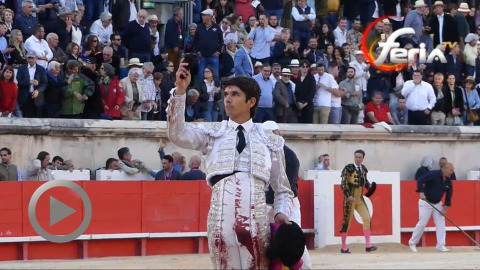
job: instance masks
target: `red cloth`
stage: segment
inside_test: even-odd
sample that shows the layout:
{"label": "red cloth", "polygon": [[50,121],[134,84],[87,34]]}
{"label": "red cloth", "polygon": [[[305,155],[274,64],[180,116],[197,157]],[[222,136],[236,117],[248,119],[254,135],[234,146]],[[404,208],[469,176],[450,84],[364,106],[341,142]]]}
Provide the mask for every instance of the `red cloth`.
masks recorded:
{"label": "red cloth", "polygon": [[0,112],[4,112],[6,111],[13,112],[14,109],[17,101],[17,93],[18,95],[17,86],[14,82],[6,82],[5,80],[1,80],[0,83],[0,89],[1,93],[0,98]]}
{"label": "red cloth", "polygon": [[[107,105],[110,110],[104,110],[104,113],[116,118],[121,117],[121,107],[125,99],[125,92],[118,79],[118,77],[114,77],[110,82],[109,86],[108,95],[108,101],[106,97],[103,84],[100,84],[101,101],[104,106]],[[115,105],[119,106],[118,110],[114,109]]]}
{"label": "red cloth", "polygon": [[385,104],[381,103],[379,107],[375,106],[371,100],[366,106],[365,113],[365,123],[372,123],[367,115],[368,112],[372,112],[374,113],[374,117],[380,122],[385,121],[383,122],[389,123],[390,121],[388,117],[387,113],[391,112],[390,111],[389,107]]}

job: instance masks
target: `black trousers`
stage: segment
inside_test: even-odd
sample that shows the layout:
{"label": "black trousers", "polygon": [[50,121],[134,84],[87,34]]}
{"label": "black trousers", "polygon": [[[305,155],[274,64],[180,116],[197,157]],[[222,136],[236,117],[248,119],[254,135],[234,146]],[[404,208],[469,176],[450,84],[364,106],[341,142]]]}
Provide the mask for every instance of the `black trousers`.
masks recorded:
{"label": "black trousers", "polygon": [[429,125],[429,115],[425,114],[424,111],[414,111],[408,110],[408,124],[411,125]]}

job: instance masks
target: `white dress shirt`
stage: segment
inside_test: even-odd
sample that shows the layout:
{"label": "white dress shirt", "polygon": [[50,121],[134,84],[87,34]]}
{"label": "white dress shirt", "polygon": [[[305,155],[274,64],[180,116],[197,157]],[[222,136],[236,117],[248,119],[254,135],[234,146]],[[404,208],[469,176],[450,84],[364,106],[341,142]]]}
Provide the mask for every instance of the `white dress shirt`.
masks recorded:
{"label": "white dress shirt", "polygon": [[40,40],[38,39],[33,35],[32,34],[25,42],[24,46],[26,51],[29,52],[33,52],[35,53],[37,57],[45,57],[48,59],[46,60],[37,59],[36,63],[41,66],[47,69],[48,61],[49,61],[53,58],[53,54],[47,43],[44,39]]}
{"label": "white dress shirt", "polygon": [[338,46],[342,46],[343,44],[347,42],[346,37],[347,33],[347,29],[345,29],[342,31],[338,26],[334,29],[333,33],[335,38],[338,42]]}
{"label": "white dress shirt", "polygon": [[90,35],[94,35],[98,37],[99,41],[99,44],[103,44],[107,43],[109,46],[111,42],[110,37],[112,33],[113,35],[113,27],[111,23],[106,27],[104,27],[100,19],[97,19],[92,25],[90,29]]}
{"label": "white dress shirt", "polygon": [[[36,71],[36,65],[30,66],[28,63],[28,69],[30,81],[34,80],[34,76]],[[34,92],[34,86],[32,85],[30,85],[30,88],[29,92],[32,93]]]}
{"label": "white dress shirt", "polygon": [[444,19],[445,13],[444,13],[440,15],[437,15],[437,16],[439,23],[439,43],[441,44],[443,41],[443,29]]}
{"label": "white dress shirt", "polygon": [[137,19],[137,10],[135,5],[135,1],[130,0],[130,16],[129,21],[132,21]]}
{"label": "white dress shirt", "polygon": [[[313,103],[315,107],[321,106],[330,107],[331,107],[332,94],[323,87],[319,87],[321,88],[317,89],[314,98]],[[333,76],[330,74],[325,72],[322,76],[319,76],[319,74],[315,74],[314,76],[316,83],[316,85],[320,84],[320,83],[328,87],[333,88],[337,88],[338,90],[338,85],[335,80]]]}
{"label": "white dress shirt", "polygon": [[404,83],[402,90],[402,95],[406,97],[407,100],[406,105],[407,109],[411,111],[423,111],[427,109],[431,110],[434,106],[436,102],[436,99],[433,88],[429,83],[423,81],[419,84],[415,85],[412,79]]}
{"label": "white dress shirt", "polygon": [[[294,6],[292,9],[292,17],[297,21],[301,22],[306,20],[304,16],[299,14],[299,13],[296,7]],[[308,14],[308,17],[310,21],[317,19],[313,8],[310,8],[311,11],[310,14]],[[305,13],[305,8],[302,8],[302,9]],[[307,15],[307,14],[305,14],[303,15]]]}

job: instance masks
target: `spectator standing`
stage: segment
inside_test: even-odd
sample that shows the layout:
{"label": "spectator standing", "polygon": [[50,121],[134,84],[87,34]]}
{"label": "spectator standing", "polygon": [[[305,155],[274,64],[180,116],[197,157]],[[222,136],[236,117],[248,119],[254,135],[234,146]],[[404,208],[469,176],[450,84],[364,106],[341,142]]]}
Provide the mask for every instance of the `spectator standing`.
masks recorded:
{"label": "spectator standing", "polygon": [[277,41],[274,46],[273,51],[273,61],[280,64],[283,67],[288,67],[290,64],[292,59],[292,55],[294,51],[294,46],[290,42],[290,29],[286,28],[283,28],[281,32],[281,40]]}
{"label": "spectator standing", "polygon": [[186,101],[185,116],[185,121],[188,122],[203,122],[204,120],[202,115],[200,111],[200,105],[198,101],[199,96],[200,96],[199,92],[195,89],[189,89],[187,93]]}
{"label": "spectator standing", "polygon": [[126,52],[125,48],[122,43],[122,40],[121,35],[117,34],[112,34],[110,37],[111,42],[111,46],[113,50],[113,56],[119,59],[121,65],[125,63],[126,57]]}
{"label": "spectator standing", "polygon": [[470,31],[468,23],[465,17],[469,14],[470,10],[468,4],[469,3],[461,3],[457,11],[455,8],[456,6],[454,2],[450,13],[453,17],[456,23],[459,36],[459,40],[460,44],[464,45],[464,41],[467,35]]}
{"label": "spectator standing", "polygon": [[54,176],[52,172],[48,167],[50,161],[50,157],[49,153],[45,151],[41,151],[37,156],[37,157],[28,168],[27,171],[27,180],[34,181],[48,181],[55,180]]}
{"label": "spectator standing", "polygon": [[121,120],[121,107],[124,102],[125,98],[125,92],[116,75],[113,66],[107,63],[103,63],[100,68],[100,72],[99,89],[104,110],[103,113],[108,115],[114,119]]}
{"label": "spectator standing", "polygon": [[423,81],[422,82],[422,78],[421,71],[416,70],[413,74],[413,80],[405,82],[404,86],[402,90],[402,95],[406,97],[407,101],[406,106],[409,112],[408,113],[409,125],[427,125],[428,123],[430,113],[436,102],[435,94],[431,85]]}
{"label": "spectator standing", "polygon": [[400,96],[397,101],[396,103],[391,103],[390,106],[390,111],[395,125],[408,125],[408,111],[406,107],[406,98],[402,96]]}
{"label": "spectator standing", "polygon": [[276,16],[276,17],[278,21],[278,25],[280,25],[282,17],[283,17],[283,0],[261,0],[261,3],[264,9],[265,14],[269,17],[272,15]]}
{"label": "spectator standing", "polygon": [[338,20],[338,26],[333,31],[334,36],[337,42],[337,46],[343,46],[343,44],[347,42],[347,18],[343,17],[340,17]]}
{"label": "spectator standing", "polygon": [[477,43],[479,39],[479,36],[475,34],[470,33],[466,36],[465,41],[465,45],[463,50],[463,54],[465,61],[466,67],[466,71],[465,69],[466,75],[464,76],[474,76],[476,68],[476,60],[478,56],[478,49]]}
{"label": "spectator standing", "polygon": [[64,99],[62,104],[61,115],[62,118],[80,118],[84,112],[85,103],[88,99],[94,92],[95,88],[95,84],[89,79],[79,71],[81,64],[77,61],[73,60],[69,60],[66,65],[66,73],[68,85],[66,88]]}
{"label": "spectator standing", "polygon": [[268,23],[270,27],[274,30],[274,38],[272,42],[270,42],[270,47],[272,53],[272,51],[274,46],[276,42],[276,41],[280,40],[281,36],[281,32],[284,28],[279,25],[279,23],[278,19],[276,15],[272,14],[273,15],[267,15],[268,17]]}
{"label": "spectator standing", "polygon": [[350,44],[352,50],[358,51],[359,50],[363,35],[361,31],[360,32],[361,27],[361,23],[360,19],[356,18],[353,20],[353,24],[351,29],[347,31],[346,42]]}
{"label": "spectator standing", "polygon": [[434,93],[436,97],[436,102],[434,106],[430,115],[432,125],[442,125],[442,127],[445,123],[446,116],[444,112],[444,95],[447,91],[447,87],[444,83],[444,75],[441,73],[436,73],[434,76],[434,82],[433,87]]}
{"label": "spectator standing", "polygon": [[51,24],[46,26],[49,33],[54,33],[58,35],[59,40],[58,45],[62,50],[66,50],[67,45],[72,41],[72,25],[73,23],[71,9],[64,7],[60,8],[58,17],[54,20],[49,23]]}
{"label": "spectator standing", "polygon": [[349,63],[349,66],[354,68],[355,70],[355,82],[359,87],[362,92],[362,94],[367,92],[367,82],[370,77],[369,68],[370,70],[370,64],[366,64],[364,55],[362,51],[359,50],[355,52],[355,56],[356,60],[352,62]]}
{"label": "spectator standing", "polygon": [[234,75],[235,73],[234,58],[237,51],[237,44],[234,39],[230,39],[226,41],[226,48],[224,52],[222,52],[221,56],[221,60],[220,75],[222,78],[225,77],[229,77]]}
{"label": "spectator standing", "polygon": [[104,46],[110,45],[110,37],[113,33],[112,16],[111,12],[105,11],[100,14],[100,18],[93,23],[90,28],[90,35],[94,35],[98,37],[99,41],[99,44],[101,44]]}
{"label": "spectator standing", "polygon": [[270,42],[274,40],[275,34],[274,29],[268,25],[268,20],[267,16],[262,12],[259,16],[259,22],[260,20],[259,26],[251,30],[248,37],[254,41],[254,42],[251,54],[252,60],[254,62],[269,63],[270,59]]}
{"label": "spectator standing", "polygon": [[34,28],[34,26],[38,24],[38,19],[32,15],[32,11],[34,6],[34,4],[32,0],[24,0],[21,4],[21,11],[16,17],[13,25],[13,29],[18,29],[22,32],[24,40],[24,41],[28,38],[35,33]]}
{"label": "spectator standing", "polygon": [[203,104],[203,116],[206,122],[218,122],[218,117],[219,109],[216,103],[221,99],[221,90],[219,86],[216,82],[216,78],[214,75],[212,67],[207,66],[204,71],[204,75],[203,79],[200,83],[200,95],[199,99]]}
{"label": "spectator standing", "polygon": [[140,110],[141,110],[141,120],[147,120],[147,118],[153,118],[153,112],[157,110],[157,105],[155,101],[156,95],[153,73],[154,69],[154,66],[152,62],[145,62],[142,68],[142,74],[139,79],[140,84],[142,85],[142,89],[143,95],[144,100]]}
{"label": "spectator standing", "polygon": [[9,42],[11,48],[13,46],[14,50],[10,53],[10,64],[16,69],[17,69],[19,65],[27,63],[26,58],[26,52],[24,46],[23,40],[23,36],[21,31],[17,29],[13,29],[11,33],[11,36]]}
{"label": "spectator standing", "polygon": [[48,66],[46,73],[47,81],[47,86],[44,93],[45,99],[45,104],[43,112],[44,117],[49,118],[58,118],[60,111],[63,99],[64,92],[64,88],[69,84],[66,79],[61,73],[61,64],[55,61],[51,61]]}
{"label": "spectator standing", "polygon": [[115,14],[112,19],[113,19],[113,24],[115,32],[121,34],[126,30],[128,23],[136,19],[137,10],[135,4],[135,0],[117,0],[113,2],[112,10],[112,14]]}
{"label": "spectator standing", "polygon": [[247,39],[242,46],[242,47],[239,48],[235,54],[234,60],[235,72],[235,76],[245,75],[250,77],[253,76],[253,65],[252,60],[250,56],[250,53],[253,46],[253,40],[251,39]]}
{"label": "spectator standing", "polygon": [[315,12],[312,8],[307,5],[306,0],[298,0],[297,5],[292,8],[293,26],[293,39],[299,39],[301,43],[300,50],[302,50],[307,47],[307,44],[311,36],[311,21],[314,21],[316,17]]}
{"label": "spectator standing", "polygon": [[256,75],[252,77],[259,85],[261,90],[260,98],[255,117],[253,119],[254,122],[262,123],[271,120],[275,120],[274,105],[274,95],[273,93],[276,81],[271,79],[270,75],[272,70],[271,66],[267,63],[268,64],[263,64],[261,73]]}
{"label": "spectator standing", "polygon": [[296,106],[297,102],[293,90],[293,85],[290,79],[291,74],[289,68],[284,68],[281,72],[281,80],[276,81],[274,91],[273,93],[275,109],[275,115],[278,123],[296,123],[298,122]]}
{"label": "spectator standing", "polygon": [[166,155],[162,157],[162,161],[163,169],[158,172],[155,177],[155,180],[180,180],[181,174],[181,173],[176,170],[173,169],[173,159],[171,155]]}
{"label": "spectator standing", "polygon": [[202,12],[202,18],[203,24],[200,24],[197,28],[194,41],[194,47],[198,57],[199,57],[198,68],[199,69],[198,78],[203,78],[203,72],[207,66],[211,66],[214,71],[214,76],[217,84],[220,85],[219,68],[219,57],[222,49],[223,39],[222,32],[219,25],[213,22],[212,19],[214,15],[212,9],[207,9]]}
{"label": "spectator standing", "polygon": [[150,31],[149,26],[146,22],[148,13],[142,8],[137,14],[136,20],[130,21],[127,26],[123,35],[123,38],[126,48],[129,49],[130,58],[138,58],[142,62],[150,62]]}
{"label": "spectator standing", "polygon": [[444,11],[445,6],[442,1],[436,1],[432,6],[434,13],[431,20],[429,25],[430,29],[430,33],[433,33],[433,47],[435,47],[443,42],[459,42],[459,36],[456,23],[452,16],[450,14],[446,14]]}
{"label": "spectator standing", "polygon": [[363,108],[362,98],[363,96],[360,86],[357,84],[355,79],[356,75],[356,69],[351,66],[347,68],[347,78],[339,84],[339,88],[345,90],[345,94],[342,100],[342,117],[341,124],[357,124],[358,122],[359,113]]}
{"label": "spectator standing", "polygon": [[321,61],[325,64],[327,60],[322,50],[318,50],[317,48],[318,44],[318,41],[316,37],[311,37],[309,40],[308,44],[308,48],[303,51],[303,55],[306,60],[307,60],[311,63],[315,64]]}
{"label": "spectator standing", "polygon": [[[182,21],[184,16],[184,12],[182,8],[177,6],[173,10],[173,17],[168,20],[165,29],[165,47],[167,51],[168,55],[168,59],[174,64],[174,72],[178,69],[184,41],[182,29]],[[218,70],[218,64],[217,67]]]}
{"label": "spectator standing", "polygon": [[[309,73],[309,64],[307,60],[303,60],[300,64],[301,68],[300,70],[300,74],[298,78],[293,78],[292,81],[295,85],[295,96],[298,108],[300,112],[299,121],[301,123],[306,123],[310,124],[313,123],[314,104],[315,88],[315,77]],[[328,120],[328,114],[327,117]]]}
{"label": "spectator standing", "polygon": [[[404,24],[404,28],[410,27],[414,29],[416,33],[412,35],[412,39],[414,43],[414,47],[418,47],[419,45],[424,25],[423,24],[422,14],[424,14],[427,7],[423,0],[416,0],[414,6],[415,10],[411,10],[411,11],[407,13]],[[430,31],[430,27],[426,26],[425,30]]]}
{"label": "spectator standing", "polygon": [[11,160],[12,156],[12,151],[8,148],[4,147],[0,149],[1,164],[0,162],[0,181],[18,181],[19,177],[18,176],[18,169],[16,165],[12,164]]}
{"label": "spectator standing", "polygon": [[153,50],[153,56],[155,57],[159,55],[160,53],[160,49],[159,45],[160,39],[160,34],[158,30],[158,19],[157,15],[153,14],[152,14],[147,17],[150,31],[150,35],[155,37],[155,46]]}
{"label": "spectator standing", "polygon": [[219,3],[216,8],[215,10],[215,14],[216,22],[220,22],[229,15],[234,13],[234,9],[233,8],[227,0],[219,0],[218,3]]}
{"label": "spectator standing", "polygon": [[47,42],[43,39],[45,34],[44,27],[40,25],[35,25],[33,29],[34,34],[28,38],[25,42],[25,51],[35,54],[37,60],[37,64],[43,67],[44,69],[47,68],[48,62],[53,58],[53,54]]}
{"label": "spectator standing", "polygon": [[129,72],[127,77],[121,80],[120,82],[125,92],[125,99],[121,109],[122,111],[122,119],[131,120],[140,120],[141,118],[140,107],[144,100],[143,91],[143,85],[139,81],[139,79],[142,74],[141,68],[132,68]]}
{"label": "spectator standing", "polygon": [[254,16],[255,14],[255,10],[252,5],[253,0],[235,0],[235,13],[240,15],[244,18],[250,18],[250,16]]}
{"label": "spectator standing", "polygon": [[243,25],[243,19],[240,15],[236,14],[231,14],[233,15],[226,17],[230,20],[232,29],[236,31],[237,33],[238,38],[238,42],[237,42],[239,49],[244,43],[244,42],[248,37],[248,33],[245,29]]}
{"label": "spectator standing", "polygon": [[52,32],[53,33],[48,34],[46,39],[49,47],[52,52],[53,56],[52,57],[52,61],[56,61],[60,63],[65,64],[69,59],[69,58],[63,50],[63,49],[58,46],[59,42],[59,38],[58,35]]}
{"label": "spectator standing", "polygon": [[42,107],[44,104],[44,92],[47,85],[47,80],[45,70],[44,68],[36,63],[37,59],[34,52],[27,52],[27,60],[28,64],[22,65],[19,67],[16,77],[18,84],[18,103],[24,117],[33,118],[31,117],[42,118]]}
{"label": "spectator standing", "polygon": [[[317,66],[317,74],[315,78],[316,85],[314,89],[316,89],[314,100],[314,104],[313,121],[314,124],[327,124],[329,117],[331,109],[331,105],[332,93],[335,89],[338,89],[338,85],[333,76],[325,71],[325,66],[320,63]],[[303,69],[309,69],[308,68]]]}
{"label": "spectator standing", "polygon": [[[329,116],[328,120],[328,124],[340,124],[342,116],[342,110],[341,101],[342,97],[346,94],[345,90],[338,87],[337,83],[337,88],[333,88],[331,91],[331,107]],[[339,75],[339,70],[338,66],[332,64],[330,65],[329,66],[329,74],[330,74],[334,77],[336,82],[337,82],[341,79],[336,79],[341,77]]]}
{"label": "spectator standing", "polygon": [[79,11],[73,11],[72,13],[73,19],[71,31],[71,41],[75,43],[79,46],[81,46],[83,41],[83,33],[84,29],[82,25],[81,26],[81,22],[83,18],[83,14]]}
{"label": "spectator standing", "polygon": [[132,155],[130,152],[129,148],[125,147],[121,147],[117,152],[119,159],[118,166],[118,170],[123,171],[127,174],[129,175],[133,175],[139,173],[151,173],[149,172],[153,171],[146,167],[142,161],[132,159]]}
{"label": "spectator standing", "polygon": [[[461,118],[463,114],[464,109],[463,96],[463,92],[461,88],[456,85],[456,80],[455,75],[449,74],[447,77],[447,90],[444,94],[444,112],[446,116],[445,124],[450,126],[457,125],[463,125]],[[472,80],[472,88],[474,82]]]}
{"label": "spectator standing", "polygon": [[[225,47],[227,43],[227,41],[232,40],[234,40],[236,43],[238,40],[238,36],[236,31],[231,27],[231,23],[229,19],[227,18],[225,18],[221,21],[220,28],[221,29]],[[224,48],[221,50],[224,51]]]}
{"label": "spectator standing", "polygon": [[193,155],[190,159],[189,165],[190,171],[183,174],[181,176],[179,180],[205,180],[206,178],[206,174],[202,171],[200,169],[201,163],[201,159],[198,155]]}
{"label": "spectator standing", "polygon": [[98,83],[99,79],[99,74],[100,73],[96,72],[97,67],[95,57],[91,57],[85,61],[83,67],[81,67],[80,72],[93,82],[94,82],[94,90],[91,96],[85,101],[85,105],[84,109],[83,118],[88,119],[100,119],[103,112],[104,111],[102,102],[101,101],[101,96]]}
{"label": "spectator standing", "polygon": [[14,81],[14,70],[12,66],[7,66],[0,76],[0,117],[9,117],[14,110],[17,103],[17,99],[18,95],[17,85]]}

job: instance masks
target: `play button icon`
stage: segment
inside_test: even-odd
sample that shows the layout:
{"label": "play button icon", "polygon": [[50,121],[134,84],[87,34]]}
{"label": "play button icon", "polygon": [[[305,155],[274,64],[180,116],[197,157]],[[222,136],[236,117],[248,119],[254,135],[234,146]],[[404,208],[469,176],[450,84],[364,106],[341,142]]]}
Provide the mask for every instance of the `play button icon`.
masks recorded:
{"label": "play button icon", "polygon": [[[42,185],[35,191],[30,200],[28,208],[28,216],[33,229],[43,238],[48,241],[56,243],[65,243],[74,240],[84,233],[89,226],[92,216],[92,208],[90,200],[87,194],[80,186],[73,182],[65,180],[53,180]],[[84,207],[84,215],[81,224],[76,230],[69,234],[65,235],[57,235],[51,234],[41,227],[37,219],[36,212],[36,206],[41,195],[50,189],[56,187],[64,187],[73,190],[82,200]],[[77,211],[64,203],[51,196],[49,197],[50,205],[49,209],[50,213],[50,227],[68,217]]]}
{"label": "play button icon", "polygon": [[73,209],[51,196],[50,197],[50,226],[54,226],[53,225],[67,217],[76,212],[77,211]]}

